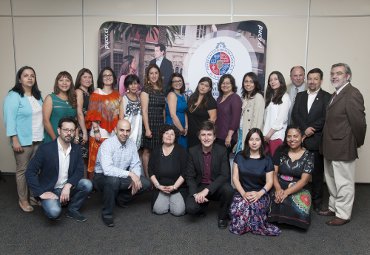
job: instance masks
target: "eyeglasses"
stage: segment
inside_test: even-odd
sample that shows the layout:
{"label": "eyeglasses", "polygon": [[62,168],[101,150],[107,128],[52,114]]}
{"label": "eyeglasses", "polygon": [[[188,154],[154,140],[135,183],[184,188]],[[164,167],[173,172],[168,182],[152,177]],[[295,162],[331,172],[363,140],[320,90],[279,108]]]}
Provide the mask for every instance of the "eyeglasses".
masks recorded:
{"label": "eyeglasses", "polygon": [[231,85],[231,82],[223,82],[222,85]]}
{"label": "eyeglasses", "polygon": [[337,72],[332,72],[331,71],[330,76],[334,76],[335,75],[340,76],[344,74],[346,74],[340,71]]}
{"label": "eyeglasses", "polygon": [[182,83],[182,80],[173,80],[172,83]]}
{"label": "eyeglasses", "polygon": [[75,129],[70,129],[62,128],[61,130],[65,133],[74,133],[75,131]]}
{"label": "eyeglasses", "polygon": [[104,77],[102,78],[109,78],[113,76],[112,74],[107,74],[102,76]]}

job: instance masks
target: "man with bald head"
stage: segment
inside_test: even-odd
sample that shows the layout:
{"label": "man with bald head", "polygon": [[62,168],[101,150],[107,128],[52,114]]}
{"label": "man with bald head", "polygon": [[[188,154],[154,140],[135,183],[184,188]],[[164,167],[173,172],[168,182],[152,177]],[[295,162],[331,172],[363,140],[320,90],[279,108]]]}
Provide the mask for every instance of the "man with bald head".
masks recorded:
{"label": "man with bald head", "polygon": [[132,200],[133,196],[147,190],[150,186],[150,181],[141,175],[141,164],[137,149],[135,142],[129,139],[131,128],[130,122],[126,120],[119,120],[115,129],[116,135],[104,141],[100,147],[98,152],[95,169],[94,184],[98,190],[103,191],[103,200],[102,219],[105,225],[109,227],[114,227],[113,216],[113,209],[116,203],[121,207],[126,207],[127,203]]}

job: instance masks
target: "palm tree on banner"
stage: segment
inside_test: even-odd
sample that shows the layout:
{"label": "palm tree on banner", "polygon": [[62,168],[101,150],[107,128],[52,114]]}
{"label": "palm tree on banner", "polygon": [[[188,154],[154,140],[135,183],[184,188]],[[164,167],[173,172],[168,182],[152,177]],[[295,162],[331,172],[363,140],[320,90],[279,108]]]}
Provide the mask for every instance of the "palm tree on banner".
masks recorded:
{"label": "palm tree on banner", "polygon": [[148,25],[144,25],[132,24],[117,22],[108,22],[110,23],[105,23],[105,27],[108,27],[110,31],[113,31],[113,35],[115,39],[135,40],[139,40],[140,53],[139,54],[139,75],[143,78],[144,70],[144,64],[145,46],[147,37],[153,38],[154,40],[158,38],[158,42],[164,43],[166,45],[172,45],[175,39],[179,34],[180,28],[179,26],[168,26]]}

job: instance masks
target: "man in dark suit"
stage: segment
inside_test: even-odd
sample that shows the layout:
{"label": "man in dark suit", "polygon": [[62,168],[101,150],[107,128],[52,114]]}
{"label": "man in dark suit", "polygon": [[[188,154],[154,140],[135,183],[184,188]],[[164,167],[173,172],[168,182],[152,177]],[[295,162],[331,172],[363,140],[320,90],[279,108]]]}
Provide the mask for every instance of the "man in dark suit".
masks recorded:
{"label": "man in dark suit", "polygon": [[336,91],[334,93],[327,109],[325,124],[323,130],[323,153],[324,157],[325,177],[329,192],[329,209],[319,212],[320,215],[329,216],[336,216],[325,223],[331,226],[337,226],[345,224],[350,221],[354,201],[355,183],[355,161],[358,156],[357,148],[363,145],[366,132],[366,125],[364,101],[363,97],[359,90],[351,85],[350,81],[352,75],[350,67],[343,63],[333,64],[331,71],[331,82]]}
{"label": "man in dark suit", "polygon": [[170,77],[173,73],[174,71],[173,67],[172,62],[165,57],[166,51],[166,47],[162,44],[161,43],[155,45],[154,52],[155,58],[150,61],[150,64],[155,64],[160,68],[161,76],[162,74],[163,86],[163,90],[166,94],[168,92],[170,87],[169,85]]}
{"label": "man in dark suit", "polygon": [[228,221],[227,222],[229,208],[234,191],[230,184],[230,166],[227,154],[226,148],[220,145],[214,143],[216,136],[214,123],[210,121],[206,121],[202,125],[199,132],[199,138],[202,143],[189,149],[189,161],[185,178],[189,188],[189,195],[186,200],[186,210],[188,214],[197,215],[204,215],[205,210],[208,205],[209,200],[213,200],[220,201],[220,207],[218,215],[218,227],[223,229],[227,227]]}
{"label": "man in dark suit", "polygon": [[80,146],[72,143],[77,125],[76,121],[71,118],[67,117],[61,119],[58,124],[58,138],[51,142],[43,144],[40,146],[35,155],[31,160],[26,171],[26,176],[28,185],[34,197],[40,199],[43,210],[49,219],[58,219],[62,210],[60,205],[68,204],[66,217],[72,218],[78,221],[82,222],[86,221],[86,217],[82,215],[79,211],[83,203],[92,189],[92,183],[86,179],[82,179],[84,172],[84,166]]}
{"label": "man in dark suit", "polygon": [[326,109],[330,99],[331,95],[327,92],[321,89],[323,74],[322,70],[318,68],[314,68],[307,73],[308,91],[298,92],[292,112],[292,123],[300,128],[305,133],[304,146],[305,148],[313,152],[314,156],[314,170],[312,174],[312,189],[313,209],[317,212],[321,209],[323,192],[323,183],[324,175],[323,156],[319,152],[319,148],[321,141],[322,131],[325,121]]}

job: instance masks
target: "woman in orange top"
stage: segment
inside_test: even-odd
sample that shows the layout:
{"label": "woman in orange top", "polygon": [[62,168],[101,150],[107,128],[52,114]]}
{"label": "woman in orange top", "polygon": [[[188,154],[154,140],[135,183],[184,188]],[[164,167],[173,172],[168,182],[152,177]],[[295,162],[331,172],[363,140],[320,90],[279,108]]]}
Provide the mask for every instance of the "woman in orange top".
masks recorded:
{"label": "woman in orange top", "polygon": [[116,76],[110,67],[105,67],[99,74],[97,82],[97,89],[91,94],[88,109],[85,120],[87,128],[91,127],[89,143],[88,173],[88,178],[92,180],[98,150],[102,142],[113,135],[114,135],[114,129],[118,121],[119,117],[120,96],[118,91],[114,90],[114,87],[117,82]]}

